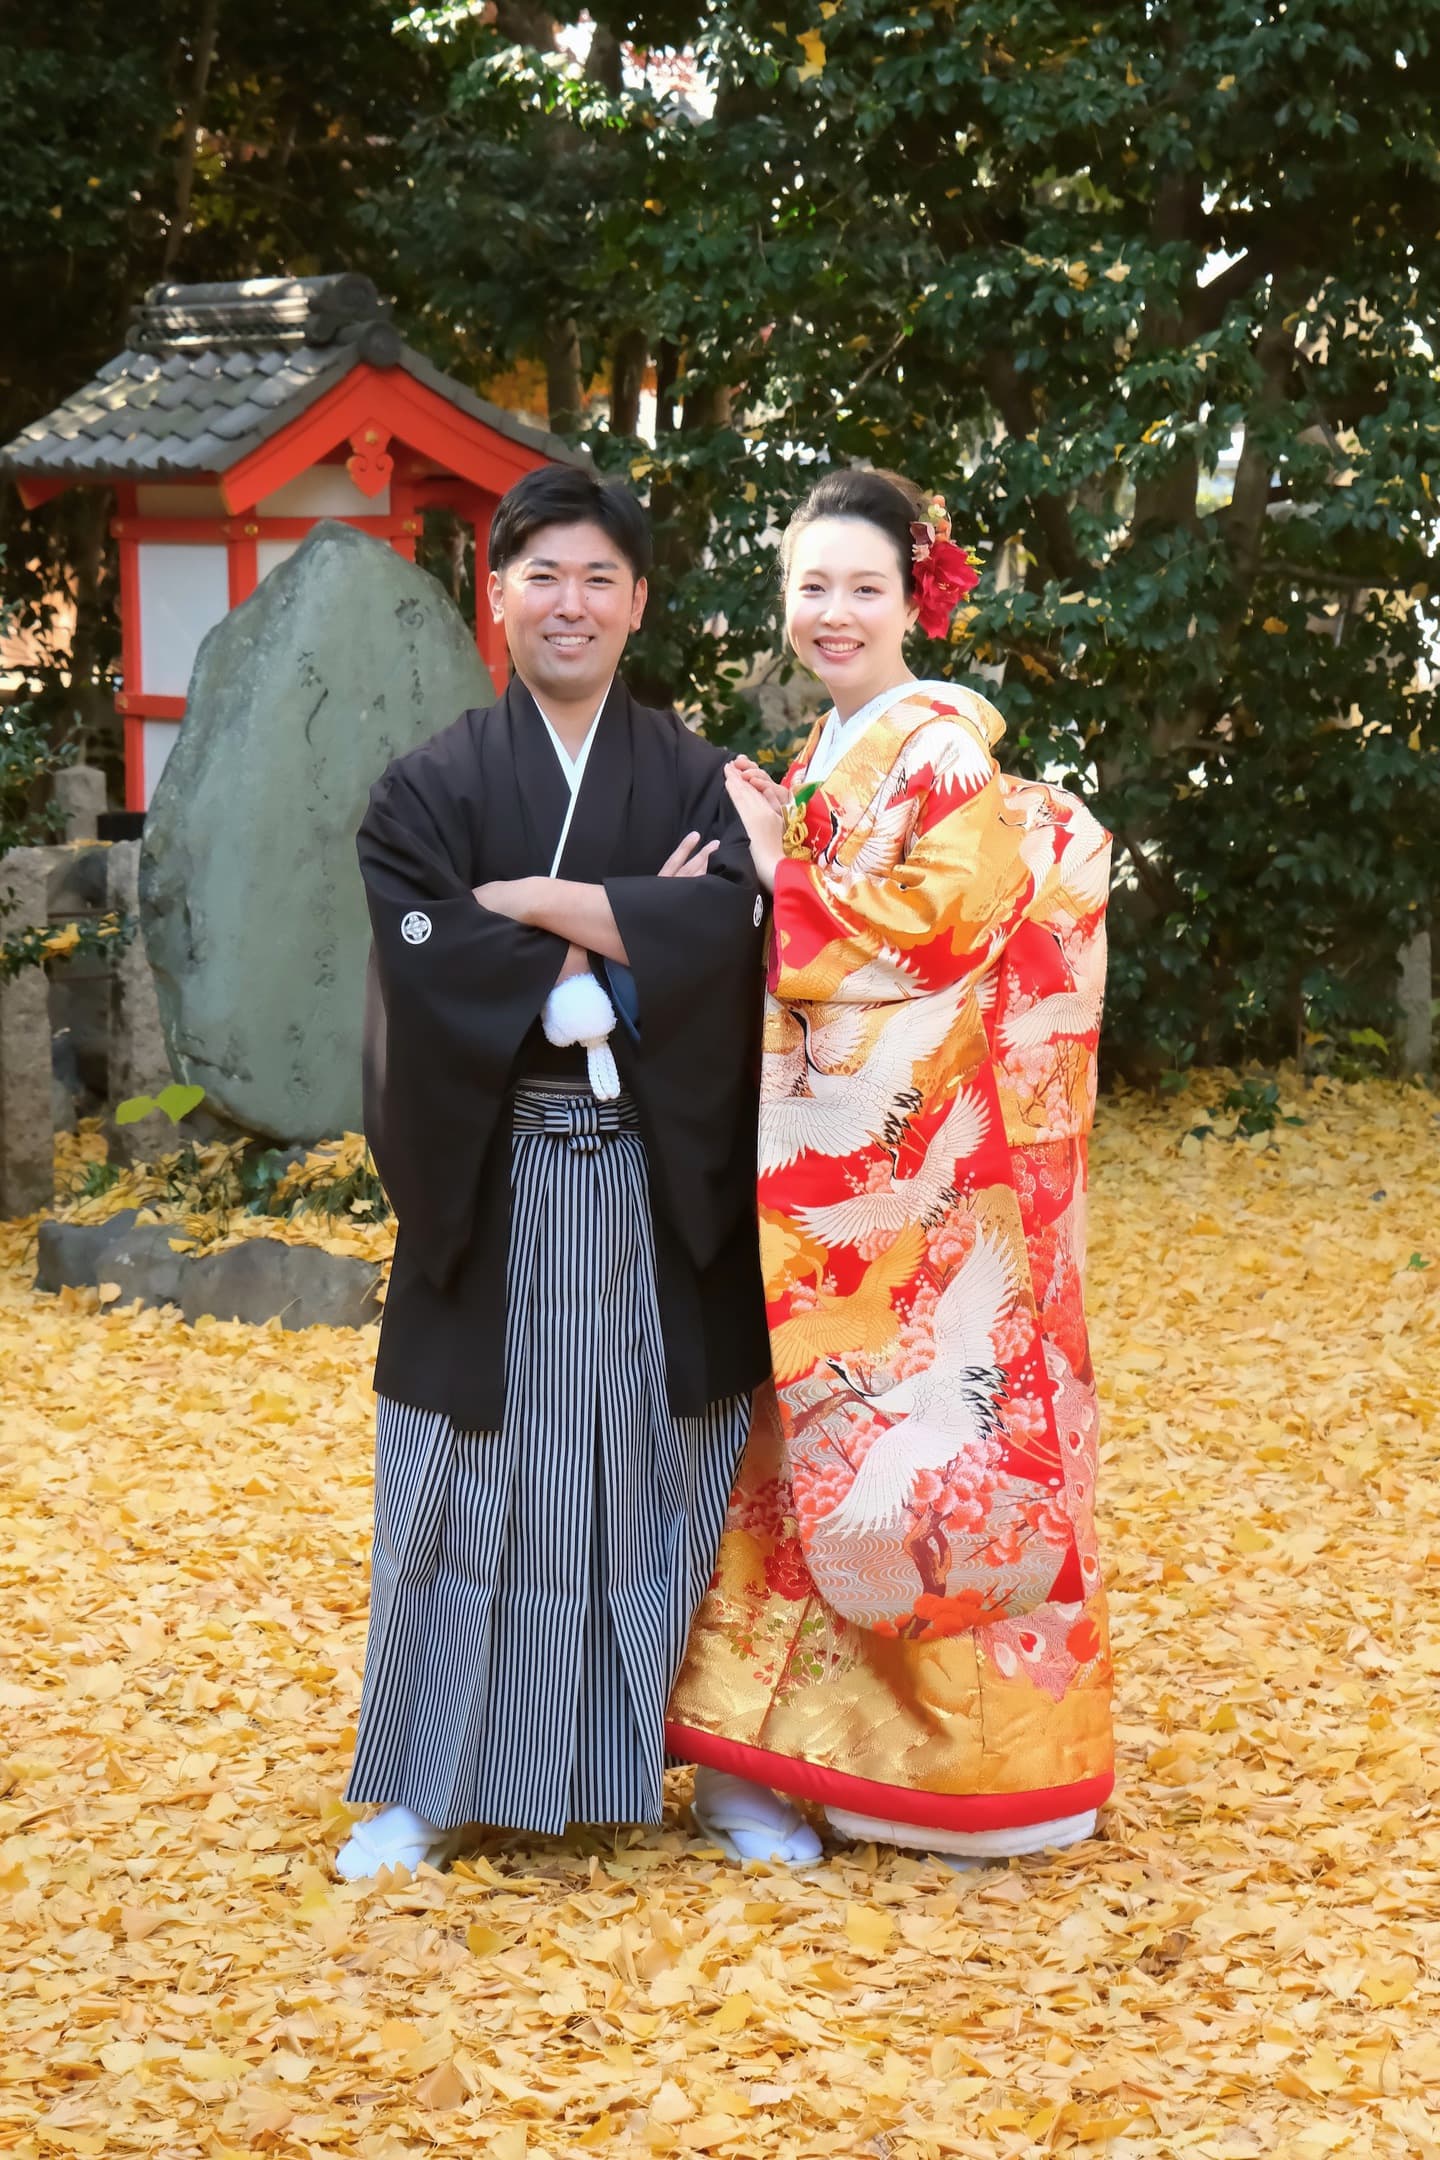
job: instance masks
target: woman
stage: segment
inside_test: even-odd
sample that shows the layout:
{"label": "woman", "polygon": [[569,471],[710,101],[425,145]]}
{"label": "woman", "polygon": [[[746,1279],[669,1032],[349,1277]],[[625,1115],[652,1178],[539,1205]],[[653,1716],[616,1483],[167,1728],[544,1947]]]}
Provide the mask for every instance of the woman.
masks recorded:
{"label": "woman", "polygon": [[787,637],[833,698],[780,791],[745,759],[727,777],[774,908],[760,1127],[759,1216],[776,1389],[761,1396],[716,1568],[670,1708],[669,1747],[697,1763],[696,1816],[734,1854],[808,1860],[819,1845],[785,1795],[820,1802],[837,1833],[975,1857],[1066,1845],[1088,1836],[1113,1782],[1106,1621],[1092,1519],[1098,1417],[1081,1300],[1086,1162],[1104,974],[1109,837],[1073,795],[1002,774],[990,754],[1004,724],[975,692],[913,678],[902,652],[912,626],[940,636],[974,575],[943,514],[893,475],[848,470],[821,479],[793,518],[782,545]]}

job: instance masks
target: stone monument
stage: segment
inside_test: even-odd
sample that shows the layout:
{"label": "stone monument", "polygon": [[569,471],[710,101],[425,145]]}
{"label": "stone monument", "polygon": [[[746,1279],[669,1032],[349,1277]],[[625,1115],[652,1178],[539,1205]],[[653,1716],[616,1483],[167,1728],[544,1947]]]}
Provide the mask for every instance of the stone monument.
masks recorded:
{"label": "stone monument", "polygon": [[441,586],[382,542],[339,523],[323,523],[202,643],[190,686],[186,717],[147,814],[140,869],[141,917],[171,1066],[180,1077],[206,1088],[207,1107],[249,1131],[283,1142],[310,1142],[359,1127],[363,975],[370,932],[353,840],[371,785],[390,760],[494,696],[470,632]]}
{"label": "stone monument", "polygon": [[[22,1216],[50,1204],[54,1193],[52,1062],[48,979],[43,965],[23,967],[13,978],[0,983],[0,1217]],[[0,865],[0,929],[7,938],[46,926],[53,851],[38,846],[14,849]]]}

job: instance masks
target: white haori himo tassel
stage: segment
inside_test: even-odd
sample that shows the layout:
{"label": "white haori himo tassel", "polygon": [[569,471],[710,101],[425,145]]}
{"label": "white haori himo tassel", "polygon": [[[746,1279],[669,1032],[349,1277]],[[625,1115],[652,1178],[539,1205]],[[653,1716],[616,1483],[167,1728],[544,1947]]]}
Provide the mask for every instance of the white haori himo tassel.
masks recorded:
{"label": "white haori himo tassel", "polygon": [[560,1048],[580,1044],[587,1052],[589,1083],[597,1100],[614,1101],[621,1093],[619,1074],[607,1040],[616,1025],[616,1015],[608,994],[593,975],[584,972],[557,983],[548,996],[540,1018],[547,1041]]}

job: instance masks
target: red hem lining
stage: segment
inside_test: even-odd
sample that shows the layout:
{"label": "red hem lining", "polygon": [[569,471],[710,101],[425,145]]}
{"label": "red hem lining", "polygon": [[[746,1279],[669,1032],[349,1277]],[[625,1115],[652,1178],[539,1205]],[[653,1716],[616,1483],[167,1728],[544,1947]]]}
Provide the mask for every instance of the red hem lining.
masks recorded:
{"label": "red hem lining", "polygon": [[1014,1828],[1064,1818],[1104,1804],[1114,1788],[1113,1770],[1067,1785],[1000,1794],[943,1794],[918,1791],[856,1777],[796,1758],[781,1755],[670,1721],[665,1728],[666,1749],[673,1755],[807,1800],[883,1820],[937,1829],[971,1831]]}

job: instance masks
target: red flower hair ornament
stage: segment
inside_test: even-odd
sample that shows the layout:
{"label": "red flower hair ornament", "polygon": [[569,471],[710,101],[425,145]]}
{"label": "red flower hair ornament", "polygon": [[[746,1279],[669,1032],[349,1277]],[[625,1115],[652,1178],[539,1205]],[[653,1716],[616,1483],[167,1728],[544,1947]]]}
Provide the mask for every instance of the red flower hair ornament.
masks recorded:
{"label": "red flower hair ornament", "polygon": [[955,544],[951,538],[951,522],[942,496],[929,497],[923,519],[911,523],[914,592],[918,605],[918,624],[927,637],[946,638],[956,607],[979,580],[979,563],[972,551]]}

